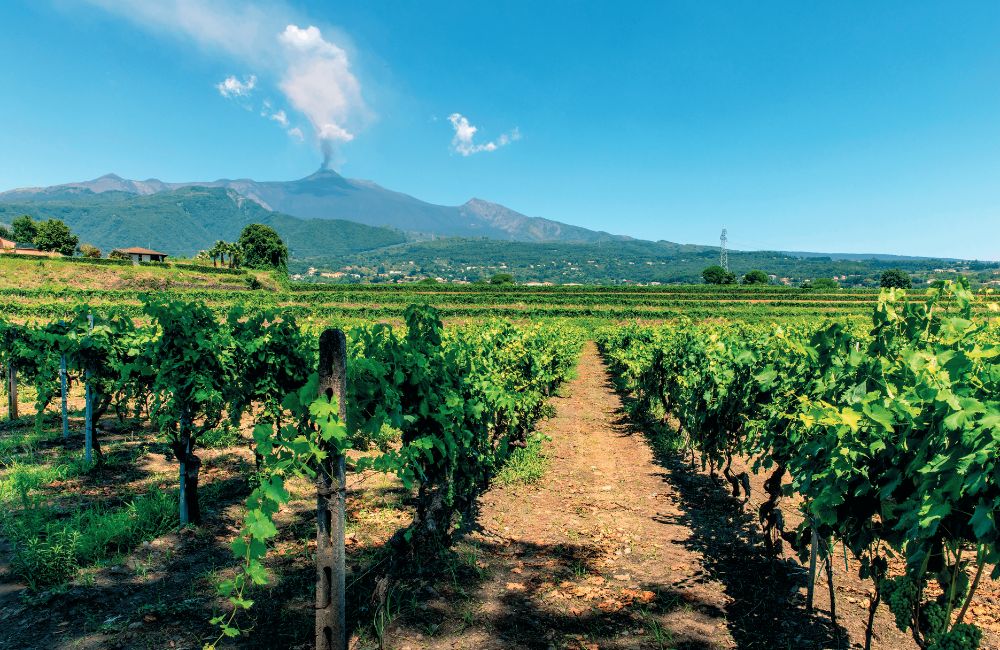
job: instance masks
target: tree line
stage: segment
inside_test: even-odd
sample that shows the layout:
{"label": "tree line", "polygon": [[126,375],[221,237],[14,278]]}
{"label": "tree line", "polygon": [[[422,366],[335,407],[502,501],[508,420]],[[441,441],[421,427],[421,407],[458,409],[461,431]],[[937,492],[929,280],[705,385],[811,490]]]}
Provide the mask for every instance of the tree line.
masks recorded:
{"label": "tree line", "polygon": [[[766,272],[759,270],[752,270],[740,277],[719,265],[713,265],[703,269],[702,276],[704,283],[718,285],[734,285],[738,283],[745,285],[756,285],[767,284],[771,283],[771,277]],[[900,288],[907,289],[912,287],[912,280],[909,274],[900,269],[887,269],[880,275],[880,287],[885,289],[890,288]],[[833,278],[814,278],[803,282],[803,288],[824,289],[836,289],[841,285]]]}

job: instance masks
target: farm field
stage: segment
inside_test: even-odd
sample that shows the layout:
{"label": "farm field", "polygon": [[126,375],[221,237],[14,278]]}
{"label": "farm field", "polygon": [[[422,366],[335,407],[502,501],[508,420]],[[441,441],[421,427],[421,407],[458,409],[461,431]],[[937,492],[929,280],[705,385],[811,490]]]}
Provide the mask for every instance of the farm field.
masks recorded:
{"label": "farm field", "polygon": [[[880,292],[866,289],[807,289],[776,285],[754,286],[671,285],[653,286],[541,286],[437,283],[379,284],[321,284],[289,283],[275,279],[270,273],[188,265],[104,266],[84,262],[17,260],[0,257],[0,309],[7,319],[18,320],[63,318],[82,302],[95,309],[114,309],[139,318],[143,296],[154,292],[202,302],[222,316],[235,304],[250,312],[278,308],[318,327],[331,324],[352,324],[375,320],[401,322],[404,310],[411,304],[433,305],[444,319],[464,321],[487,318],[558,318],[592,322],[630,320],[657,321],[687,317],[696,320],[732,319],[750,322],[767,322],[792,319],[843,318],[867,322]],[[987,300],[974,304],[976,313],[987,312]]]}
{"label": "farm field", "polygon": [[685,317],[699,320],[728,318],[753,321],[806,317],[866,317],[878,299],[877,290],[811,290],[780,286],[746,287],[716,287],[705,285],[643,287],[416,284],[393,285],[283,284],[262,272],[222,273],[209,267],[104,266],[56,261],[13,260],[0,258],[0,309],[7,319],[20,320],[63,318],[82,302],[95,309],[115,308],[134,317],[140,316],[143,294],[166,292],[181,299],[201,301],[221,315],[237,304],[250,311],[278,308],[318,326],[336,323],[354,323],[386,319],[401,323],[403,311],[412,303],[433,305],[445,319],[518,318],[552,318],[612,321],[628,319],[661,320]]}
{"label": "farm field", "polygon": [[[499,287],[433,285],[242,288],[214,285],[148,290],[105,270],[76,284],[0,288],[0,364],[18,370],[17,418],[0,423],[0,620],[0,646],[16,648],[313,647],[317,564],[317,476],[330,471],[326,459],[342,454],[347,467],[344,540],[347,632],[355,648],[649,648],[864,647],[869,628],[873,648],[918,648],[944,639],[945,625],[928,630],[927,612],[938,611],[955,626],[943,648],[1000,647],[1000,586],[996,581],[996,435],[993,428],[996,336],[989,299],[955,285],[930,297],[766,287]],[[347,329],[346,416],[316,389],[320,331],[331,325]],[[59,414],[59,363],[67,358],[67,436]],[[874,495],[906,486],[882,503],[859,491],[861,476],[872,476]],[[848,451],[853,473],[816,449]],[[812,548],[818,553],[812,610],[807,603]],[[952,398],[927,398],[927,386],[947,381]],[[947,425],[912,415],[952,408]],[[909,611],[924,631],[915,634],[896,625]],[[884,383],[874,382],[869,362],[881,364]],[[913,361],[941,358],[940,371]],[[87,384],[94,424],[87,434]],[[867,377],[867,394],[850,382]]]}

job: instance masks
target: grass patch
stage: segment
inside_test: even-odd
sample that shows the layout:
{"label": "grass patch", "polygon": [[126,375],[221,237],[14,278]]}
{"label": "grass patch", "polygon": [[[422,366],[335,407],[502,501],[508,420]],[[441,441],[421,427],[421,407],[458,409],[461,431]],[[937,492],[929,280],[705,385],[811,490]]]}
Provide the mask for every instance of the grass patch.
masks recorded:
{"label": "grass patch", "polygon": [[[8,456],[20,452],[32,452],[40,443],[49,442],[56,439],[62,433],[55,431],[40,431],[36,428],[23,432],[13,432],[14,425],[6,427],[0,425],[0,432],[11,430],[11,435],[0,438],[0,457]],[[17,425],[26,425],[29,421],[26,417],[23,422],[18,420]]]}
{"label": "grass patch", "polygon": [[534,435],[528,442],[525,448],[517,448],[508,456],[507,460],[494,479],[495,483],[502,486],[527,485],[535,483],[543,477],[549,465],[549,459],[543,449],[543,437]]}
{"label": "grass patch", "polygon": [[229,422],[225,422],[220,426],[204,433],[199,439],[199,444],[209,449],[224,449],[239,446],[244,443],[239,430]]}
{"label": "grass patch", "polygon": [[34,590],[57,585],[72,578],[80,568],[130,551],[144,541],[150,540],[178,526],[176,493],[154,490],[136,497],[128,504],[115,509],[98,505],[82,511],[76,511],[61,520],[52,508],[33,507],[4,522],[4,535],[12,541],[15,550],[11,563],[11,570],[19,576]]}
{"label": "grass patch", "polygon": [[18,498],[25,509],[29,508],[29,497],[32,493],[56,480],[64,480],[68,478],[81,475],[87,471],[90,465],[81,458],[66,462],[46,465],[13,460],[6,464],[3,471],[3,475],[0,479],[0,503],[9,505]]}

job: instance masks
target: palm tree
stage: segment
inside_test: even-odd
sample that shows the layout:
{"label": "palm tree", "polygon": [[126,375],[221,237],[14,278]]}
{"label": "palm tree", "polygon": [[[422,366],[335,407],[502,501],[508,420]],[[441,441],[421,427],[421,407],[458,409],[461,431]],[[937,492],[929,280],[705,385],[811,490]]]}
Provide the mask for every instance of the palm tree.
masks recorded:
{"label": "palm tree", "polygon": [[230,261],[229,268],[238,268],[241,260],[242,250],[238,243],[234,242],[229,244],[229,249]]}
{"label": "palm tree", "polygon": [[218,267],[217,259],[221,258],[224,264],[225,260],[224,258],[227,244],[222,240],[218,240],[208,252],[211,257],[213,262],[213,266]]}

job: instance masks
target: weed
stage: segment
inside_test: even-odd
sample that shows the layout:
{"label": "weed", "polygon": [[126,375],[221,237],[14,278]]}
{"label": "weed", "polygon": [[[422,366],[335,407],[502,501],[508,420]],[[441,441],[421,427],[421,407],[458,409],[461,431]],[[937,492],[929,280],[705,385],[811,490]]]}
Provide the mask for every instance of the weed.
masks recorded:
{"label": "weed", "polygon": [[222,426],[208,431],[199,438],[199,442],[207,448],[214,449],[223,449],[236,446],[241,443],[240,431],[229,422],[225,422]]}
{"label": "weed", "polygon": [[22,507],[26,508],[30,507],[29,495],[40,488],[57,480],[64,480],[71,477],[81,475],[90,467],[83,459],[77,459],[69,462],[51,465],[45,465],[35,464],[14,460],[5,465],[3,477],[0,481],[0,503],[8,503],[16,497],[20,500]]}
{"label": "weed", "polygon": [[672,647],[674,639],[673,634],[669,629],[663,627],[651,612],[647,609],[643,609],[640,613],[645,627],[657,647],[662,648]]}
{"label": "weed", "polygon": [[462,622],[465,628],[471,627],[476,623],[476,608],[470,601],[463,606],[461,613]]}
{"label": "weed", "polygon": [[506,462],[496,475],[494,481],[501,486],[524,485],[536,483],[544,476],[549,464],[549,460],[542,448],[542,439],[539,435],[528,441],[527,447],[515,449],[509,456]]}
{"label": "weed", "polygon": [[43,588],[64,583],[75,575],[79,567],[78,558],[81,536],[78,531],[58,530],[44,537],[33,537],[18,545],[11,563],[12,571],[24,579],[30,589],[37,591]]}
{"label": "weed", "polygon": [[13,572],[23,578],[31,589],[36,590],[64,582],[73,577],[80,568],[129,551],[143,541],[154,538],[176,526],[176,495],[155,490],[138,497],[124,507],[112,509],[99,506],[75,513],[63,521],[53,521],[52,509],[33,507],[21,513],[17,520],[5,522],[4,532],[14,543],[15,550],[11,565]]}
{"label": "weed", "polygon": [[373,627],[379,643],[379,648],[383,648],[385,641],[385,634],[392,622],[399,614],[399,604],[396,598],[396,591],[393,587],[387,591],[383,606],[377,608],[373,621]]}
{"label": "weed", "polygon": [[466,567],[475,573],[478,579],[483,579],[487,573],[483,567],[486,565],[481,565],[479,557],[479,549],[474,546],[470,548],[461,550],[458,552],[460,560]]}

